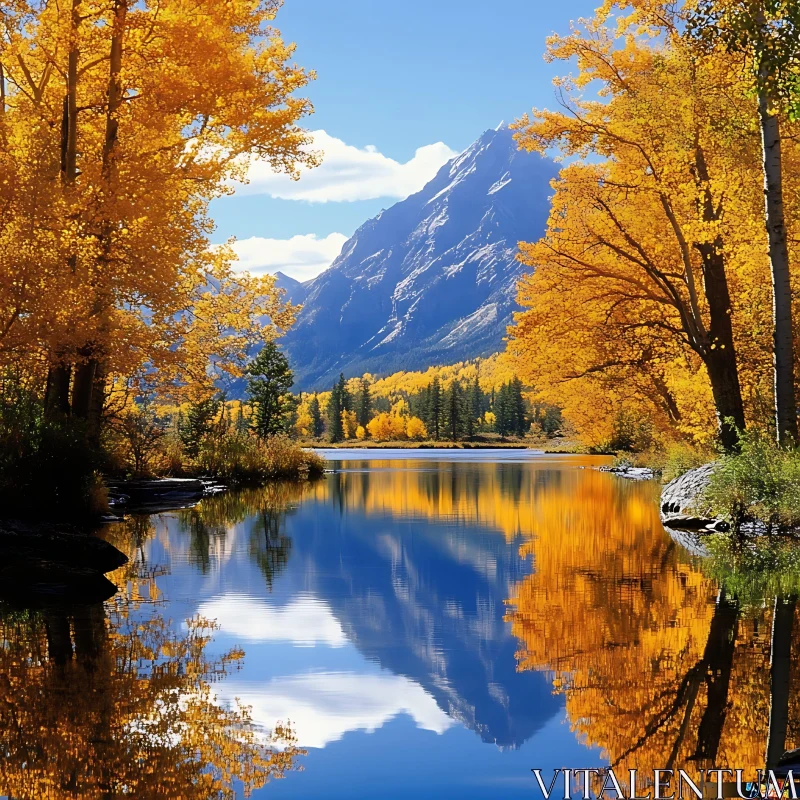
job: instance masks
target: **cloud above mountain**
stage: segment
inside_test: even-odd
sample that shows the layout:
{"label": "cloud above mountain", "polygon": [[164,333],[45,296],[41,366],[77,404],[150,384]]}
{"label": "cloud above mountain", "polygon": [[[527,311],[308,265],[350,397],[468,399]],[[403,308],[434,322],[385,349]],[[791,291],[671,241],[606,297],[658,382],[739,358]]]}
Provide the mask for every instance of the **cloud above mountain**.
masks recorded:
{"label": "cloud above mountain", "polygon": [[403,163],[384,155],[371,145],[361,148],[346,143],[322,130],[311,132],[313,143],[309,149],[319,152],[323,158],[322,165],[312,169],[302,169],[299,181],[294,181],[286,175],[274,172],[268,163],[258,159],[251,164],[248,175],[249,183],[235,187],[237,194],[265,194],[278,199],[307,201],[312,203],[351,202],[382,198],[403,199],[420,190],[434,177],[440,168],[458,154],[441,141],[418,148],[411,159]]}
{"label": "cloud above mountain", "polygon": [[315,277],[328,268],[339,254],[348,237],[340,233],[332,233],[325,237],[318,237],[314,234],[297,235],[287,239],[280,239],[256,237],[236,241],[232,247],[240,259],[233,267],[238,271],[248,271],[255,274],[272,273],[279,271],[302,282]]}

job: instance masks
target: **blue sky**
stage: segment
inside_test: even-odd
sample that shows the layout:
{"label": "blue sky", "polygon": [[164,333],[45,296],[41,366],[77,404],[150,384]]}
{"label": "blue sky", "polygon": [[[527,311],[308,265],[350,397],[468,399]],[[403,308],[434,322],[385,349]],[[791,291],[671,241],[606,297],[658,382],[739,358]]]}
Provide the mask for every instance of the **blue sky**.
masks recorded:
{"label": "blue sky", "polygon": [[317,131],[317,147],[326,153],[324,165],[293,184],[256,166],[250,185],[215,203],[212,211],[218,225],[215,241],[237,236],[242,267],[256,272],[281,270],[300,279],[310,278],[329,265],[345,241],[361,223],[424,185],[448,158],[464,149],[485,130],[512,120],[533,107],[553,106],[552,77],[564,71],[564,63],[546,64],[543,55],[548,34],[568,31],[571,20],[591,15],[600,0],[495,0],[491,2],[472,0],[286,0],[275,22],[286,40],[297,43],[296,61],[318,73],[308,92],[317,112],[305,122],[309,130]]}

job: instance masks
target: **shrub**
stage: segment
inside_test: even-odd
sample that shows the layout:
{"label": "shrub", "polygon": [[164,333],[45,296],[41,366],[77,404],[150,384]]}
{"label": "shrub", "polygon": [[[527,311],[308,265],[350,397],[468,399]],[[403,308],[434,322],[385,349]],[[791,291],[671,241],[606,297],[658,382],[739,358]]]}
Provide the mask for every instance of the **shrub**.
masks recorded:
{"label": "shrub", "polygon": [[231,433],[224,436],[211,438],[205,441],[201,447],[196,466],[204,473],[234,485],[261,483],[265,481],[281,479],[294,480],[322,475],[326,462],[314,452],[303,448],[284,435],[276,435],[263,440],[247,433]]}
{"label": "shrub", "polygon": [[758,520],[773,528],[790,528],[800,525],[800,451],[782,449],[774,441],[759,433],[742,434],[740,449],[738,453],[721,458],[706,492],[706,498],[716,513],[732,522],[736,527],[746,520]]}
{"label": "shrub", "polygon": [[101,459],[100,453],[87,444],[87,435],[81,424],[70,420],[58,422],[45,419],[43,404],[38,398],[23,389],[4,383],[0,413],[0,507],[4,513],[18,513],[65,517],[80,516],[104,510],[103,495],[97,474]]}

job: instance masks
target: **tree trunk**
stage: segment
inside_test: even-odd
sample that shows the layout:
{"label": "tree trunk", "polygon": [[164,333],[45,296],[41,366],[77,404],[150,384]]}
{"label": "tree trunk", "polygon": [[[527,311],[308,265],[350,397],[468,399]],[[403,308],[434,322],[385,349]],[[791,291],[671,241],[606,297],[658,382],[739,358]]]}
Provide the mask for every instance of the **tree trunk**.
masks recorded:
{"label": "tree trunk", "polygon": [[776,418],[778,442],[782,445],[796,444],[798,440],[797,407],[795,393],[794,375],[793,328],[789,263],[782,184],[782,151],[779,120],[770,110],[768,93],[762,87],[758,96],[762,137],[765,190],[766,219],[773,287],[774,337],[774,377]]}
{"label": "tree trunk", "polygon": [[71,376],[71,367],[66,364],[56,364],[49,367],[45,397],[45,411],[48,419],[59,419],[68,416],[70,412],[70,405],[69,392]]}
{"label": "tree trunk", "polygon": [[707,704],[698,728],[698,745],[692,760],[707,760],[711,765],[715,763],[728,708],[728,697],[738,623],[738,605],[735,600],[729,600],[723,589],[720,593],[710,628],[703,659],[706,666]]}
{"label": "tree trunk", "polygon": [[771,676],[769,731],[766,752],[766,769],[774,768],[785,751],[789,716],[791,660],[791,641],[797,598],[792,596],[786,599],[779,597],[775,600],[772,631],[770,672]]}
{"label": "tree trunk", "polygon": [[[703,288],[708,305],[709,323],[701,353],[710,378],[718,422],[720,440],[725,450],[729,452],[738,448],[739,432],[745,430],[745,418],[731,316],[732,310],[729,286],[727,280],[724,241],[718,236],[712,241],[695,245],[702,259]],[[722,212],[721,205],[715,204],[710,185],[710,177],[704,152],[698,140],[695,149],[696,178],[702,194],[699,202],[704,222],[710,224],[718,222]]]}
{"label": "tree trunk", "polygon": [[76,364],[72,392],[72,414],[77,418],[83,420],[88,419],[94,384],[97,362],[93,356],[85,349],[81,354],[84,360]]}

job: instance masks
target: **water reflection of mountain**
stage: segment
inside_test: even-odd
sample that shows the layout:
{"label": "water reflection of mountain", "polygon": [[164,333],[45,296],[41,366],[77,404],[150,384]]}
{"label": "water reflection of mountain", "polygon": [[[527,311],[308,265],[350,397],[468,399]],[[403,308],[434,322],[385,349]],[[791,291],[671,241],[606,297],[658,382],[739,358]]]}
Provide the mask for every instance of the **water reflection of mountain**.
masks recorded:
{"label": "water reflection of mountain", "polygon": [[[420,684],[445,712],[479,734],[484,741],[515,748],[533,735],[561,707],[543,674],[517,672],[515,654],[517,643],[503,619],[512,588],[530,571],[530,563],[520,559],[516,542],[509,542],[498,529],[465,525],[455,516],[447,513],[438,518],[418,514],[404,502],[402,488],[394,508],[380,513],[368,508],[371,499],[399,489],[386,473],[353,472],[332,476],[314,500],[308,499],[287,521],[286,531],[293,540],[292,568],[306,575],[306,588],[329,604],[350,640],[363,655],[396,674],[405,676]],[[444,490],[450,501],[477,492],[475,470],[466,469],[443,475],[439,472],[413,473],[414,490],[434,499]],[[502,484],[513,496],[522,484],[522,471],[516,464],[514,471],[503,470]]]}

